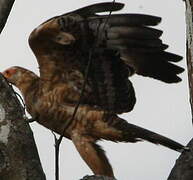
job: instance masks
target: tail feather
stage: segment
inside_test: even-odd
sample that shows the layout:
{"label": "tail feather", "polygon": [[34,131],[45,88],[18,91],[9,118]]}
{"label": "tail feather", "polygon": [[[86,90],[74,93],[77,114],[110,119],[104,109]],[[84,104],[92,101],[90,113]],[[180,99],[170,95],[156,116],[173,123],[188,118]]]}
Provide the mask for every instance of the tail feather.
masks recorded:
{"label": "tail feather", "polygon": [[[140,139],[148,141],[152,143],[162,145],[169,148],[179,152],[183,152],[181,151],[184,150],[184,146],[177,142],[171,139],[161,135],[148,130],[131,124],[128,124],[128,130],[136,132],[135,133],[135,137],[136,135],[135,139]],[[124,133],[125,138],[127,139],[128,135],[128,133]]]}
{"label": "tail feather", "polygon": [[143,140],[156,144],[162,145],[166,147],[176,151],[181,152],[186,149],[188,148],[179,143],[173,140],[159,134],[155,133],[151,131],[135,125],[129,123],[123,119],[120,118],[116,116],[117,117],[110,118],[109,125],[120,131],[122,135],[121,138],[117,139],[117,141],[128,142],[132,142],[143,141]]}

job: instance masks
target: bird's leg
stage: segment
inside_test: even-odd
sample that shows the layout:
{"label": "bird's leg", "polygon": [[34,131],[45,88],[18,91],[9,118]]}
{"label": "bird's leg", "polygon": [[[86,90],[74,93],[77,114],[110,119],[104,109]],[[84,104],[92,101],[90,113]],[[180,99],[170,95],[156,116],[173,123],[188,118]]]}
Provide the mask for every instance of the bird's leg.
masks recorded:
{"label": "bird's leg", "polygon": [[93,137],[86,135],[84,135],[76,131],[74,131],[71,138],[79,153],[83,159],[91,169],[95,175],[103,175],[111,177],[114,177],[113,171],[111,166],[104,152],[101,148],[101,147],[94,142],[96,141]]}

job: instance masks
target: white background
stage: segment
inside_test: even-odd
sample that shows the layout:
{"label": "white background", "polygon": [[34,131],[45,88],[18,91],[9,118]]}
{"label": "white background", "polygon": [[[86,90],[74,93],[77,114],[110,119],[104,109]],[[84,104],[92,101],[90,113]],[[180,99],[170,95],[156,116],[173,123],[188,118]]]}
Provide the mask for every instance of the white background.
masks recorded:
{"label": "white background", "polygon": [[[192,134],[192,128],[188,92],[187,71],[180,76],[184,79],[182,83],[169,85],[157,81],[152,79],[136,76],[131,78],[135,88],[137,99],[137,103],[134,109],[131,113],[122,115],[129,122],[146,128],[169,137],[183,144],[187,144],[191,138]],[[38,66],[34,56],[31,51],[28,45],[28,37],[31,31],[42,22],[53,16],[61,14],[81,7],[93,3],[103,1],[91,0],[56,0],[35,0],[31,1],[17,0],[12,11],[7,24],[3,32],[0,37],[0,56],[1,62],[0,67],[1,71],[11,66],[16,65],[28,68],[38,73]],[[179,155],[178,153],[163,147],[154,145],[146,142],[134,144],[114,143],[104,141],[100,143],[105,149],[114,169],[115,175],[119,180],[142,180],[166,180],[170,171]],[[162,0],[158,1],[152,0],[137,0],[133,1],[123,0],[119,0],[127,5],[122,12],[135,13],[144,13],[163,17],[162,23],[157,27],[165,31],[162,38],[170,46],[169,50],[178,54],[185,56],[185,8],[182,0]],[[61,148],[60,164],[61,180],[77,180],[87,174],[92,174],[79,155],[72,143],[68,140],[64,139]],[[48,180],[54,180],[54,145],[53,136],[50,131],[34,122],[31,126],[33,130],[42,164]],[[186,68],[186,62],[185,57],[180,64]]]}

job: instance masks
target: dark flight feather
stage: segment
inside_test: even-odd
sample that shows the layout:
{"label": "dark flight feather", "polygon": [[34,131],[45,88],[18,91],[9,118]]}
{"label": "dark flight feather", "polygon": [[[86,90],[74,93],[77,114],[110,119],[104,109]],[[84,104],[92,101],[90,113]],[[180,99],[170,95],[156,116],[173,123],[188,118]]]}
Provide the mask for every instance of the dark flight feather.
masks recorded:
{"label": "dark flight feather", "polygon": [[[53,40],[56,42],[55,49],[60,49],[65,57],[61,58],[61,66],[63,60],[73,59],[68,62],[73,62],[71,65],[85,76],[84,72],[88,63],[90,52],[92,55],[92,63],[88,81],[92,91],[91,93],[96,99],[91,100],[88,98],[83,102],[93,104],[109,112],[119,113],[128,112],[132,110],[136,102],[134,88],[128,78],[135,73],[139,75],[150,77],[167,83],[175,83],[181,81],[181,78],[178,76],[184,69],[174,64],[182,59],[180,56],[167,52],[168,45],[162,42],[161,37],[162,31],[153,27],[161,22],[161,17],[141,14],[121,14],[101,15],[96,13],[115,11],[122,9],[124,5],[120,3],[99,3],[76,10],[61,16],[57,16],[49,21],[56,19],[60,28],[59,35]],[[65,38],[63,44],[60,37],[64,37],[66,32],[72,39],[72,43],[65,45]]]}
{"label": "dark flight feather", "polygon": [[[108,22],[110,25],[111,26],[153,26],[157,25],[161,22],[161,18],[156,16],[147,15],[141,14],[112,14],[109,19]],[[104,21],[110,16],[107,15],[101,15],[97,17],[100,19]],[[96,19],[96,17],[93,18],[95,19]],[[91,17],[92,20],[93,17]]]}
{"label": "dark flight feather", "polygon": [[[70,14],[73,13],[78,14],[82,16],[89,16],[93,15],[97,13],[112,11],[116,11],[121,10],[124,6],[124,4],[115,2],[116,3],[109,2],[105,2],[107,3],[100,3],[92,5],[87,6],[68,13],[66,14]],[[66,15],[65,13],[64,15]]]}
{"label": "dark flight feather", "polygon": [[144,27],[130,26],[132,27],[126,26],[119,26],[115,27],[111,27],[108,32],[107,37],[109,39],[129,38],[138,39],[155,39],[159,38],[162,34],[163,32],[160,30],[155,29],[148,27]]}
{"label": "dark flight feather", "polygon": [[109,112],[114,112],[118,113],[127,112],[132,110],[136,102],[134,89],[131,82],[128,79],[129,74],[132,73],[130,69],[126,66],[125,66],[123,61],[121,60],[119,55],[115,55],[116,51],[112,51],[106,50],[101,55],[101,51],[98,53],[95,51],[92,58],[93,58],[92,63],[92,69],[90,75],[91,80],[92,78],[92,82],[93,88],[97,94],[99,99],[100,105],[102,108]]}

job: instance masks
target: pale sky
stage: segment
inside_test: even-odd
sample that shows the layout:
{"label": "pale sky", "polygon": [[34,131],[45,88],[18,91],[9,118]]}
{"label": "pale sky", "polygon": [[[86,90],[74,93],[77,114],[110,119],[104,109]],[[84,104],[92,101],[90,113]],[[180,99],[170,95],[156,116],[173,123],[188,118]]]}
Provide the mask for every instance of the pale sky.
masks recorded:
{"label": "pale sky", "polygon": [[[133,111],[122,116],[129,122],[138,125],[171,138],[183,144],[187,144],[192,136],[192,128],[189,101],[189,97],[187,77],[187,71],[181,75],[183,82],[176,84],[168,85],[149,78],[140,77],[136,75],[131,78],[136,91],[137,103]],[[35,0],[31,1],[17,0],[13,8],[6,27],[0,37],[0,47],[1,51],[0,56],[2,62],[0,66],[1,71],[11,66],[16,65],[31,69],[35,72],[38,72],[38,66],[34,56],[31,51],[28,45],[28,37],[31,31],[40,24],[51,17],[97,2],[105,2],[97,0],[56,0]],[[166,180],[170,171],[179,155],[179,153],[163,147],[154,145],[147,142],[133,144],[129,143],[113,143],[105,141],[100,143],[106,151],[108,157],[113,167],[116,178],[120,180],[156,180]],[[118,1],[127,4],[122,12],[133,13],[145,13],[162,17],[162,22],[159,26],[164,32],[162,39],[170,46],[169,50],[180,55],[185,56],[185,8],[182,0],[162,0],[158,1],[152,0],[135,0],[131,1],[125,0]],[[68,140],[64,138],[60,151],[60,173],[61,180],[77,180],[88,174],[93,174],[80,157],[73,144]],[[54,145],[53,136],[50,131],[34,122],[31,126],[34,134],[43,168],[48,180],[54,180]],[[184,59],[180,64],[186,68],[186,60]]]}

